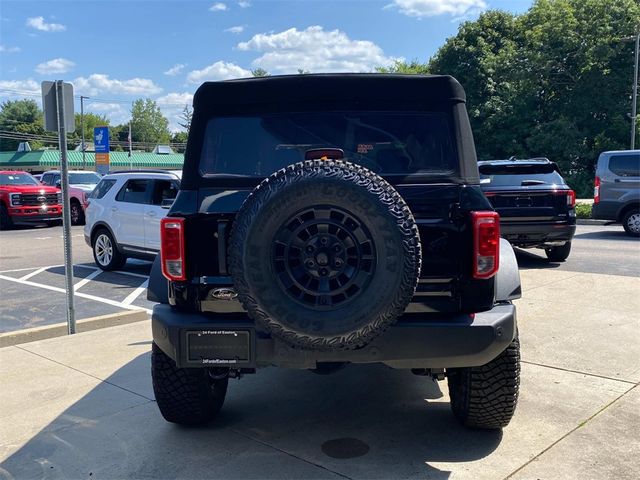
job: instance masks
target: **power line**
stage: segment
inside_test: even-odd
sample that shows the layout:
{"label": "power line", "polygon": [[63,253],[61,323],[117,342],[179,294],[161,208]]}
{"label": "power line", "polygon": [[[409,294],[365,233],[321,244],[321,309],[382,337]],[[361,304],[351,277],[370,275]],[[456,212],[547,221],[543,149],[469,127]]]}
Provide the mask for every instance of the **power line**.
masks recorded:
{"label": "power line", "polygon": [[[16,95],[28,96],[36,98],[40,98],[41,94],[34,91],[29,91],[13,89],[0,88],[0,92],[5,93]],[[97,98],[91,97],[91,101],[87,103],[107,103],[130,104],[132,103],[131,100],[123,100],[109,99]],[[164,106],[183,107],[189,103],[170,103],[162,102],[157,105]],[[81,95],[74,95],[74,98],[79,99]],[[146,98],[144,97],[137,97],[140,98]],[[154,100],[157,102],[157,99]]]}

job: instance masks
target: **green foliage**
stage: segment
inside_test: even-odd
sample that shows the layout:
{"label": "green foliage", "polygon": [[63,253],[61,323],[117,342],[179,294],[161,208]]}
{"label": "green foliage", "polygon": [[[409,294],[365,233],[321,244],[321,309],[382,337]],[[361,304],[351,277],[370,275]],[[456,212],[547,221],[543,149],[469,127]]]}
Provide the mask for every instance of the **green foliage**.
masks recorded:
{"label": "green foliage", "polygon": [[426,74],[430,73],[428,65],[419,63],[417,60],[413,60],[409,63],[402,61],[396,60],[392,66],[386,67],[376,67],[376,72],[381,73],[415,74]]}
{"label": "green foliage", "polygon": [[251,71],[253,77],[265,77],[270,75],[267,71],[261,68],[258,68]]}
{"label": "green foliage", "polygon": [[[85,143],[92,143],[94,127],[109,126],[109,119],[104,115],[85,112],[84,115],[84,131]],[[76,130],[69,136],[69,143],[80,145],[82,137],[82,128],[81,113],[75,113],[75,122]]]}
{"label": "green foliage", "polygon": [[577,204],[575,208],[577,218],[584,219],[586,219],[591,218],[592,206],[591,204]]}
{"label": "green foliage", "polygon": [[[43,126],[43,113],[34,99],[24,99],[14,101],[8,100],[0,104],[0,130],[31,134],[42,135],[46,133]],[[0,138],[0,151],[9,151],[16,150],[20,141]],[[29,141],[30,145],[32,149],[42,148],[43,144],[36,141]]]}
{"label": "green foliage", "polygon": [[451,74],[459,80],[467,92],[468,108],[477,145],[478,156],[482,159],[545,156],[557,162],[578,196],[590,196],[596,159],[603,150],[628,148],[630,124],[627,115],[631,108],[630,94],[633,75],[633,42],[629,40],[640,27],[640,3],[636,0],[537,0],[528,12],[519,16],[499,11],[487,11],[478,20],[462,24],[456,36],[449,39],[429,62],[428,69],[433,73]]}
{"label": "green foliage", "polygon": [[178,122],[181,127],[185,129],[187,133],[189,132],[192,120],[193,113],[193,109],[186,105],[185,106],[179,117],[181,121]]}
{"label": "green foliage", "polygon": [[159,144],[160,143],[168,143],[170,139],[170,133],[168,127],[169,122],[164,116],[154,100],[148,98],[146,99],[139,99],[134,102],[132,109],[132,119],[131,123],[132,135],[132,140],[138,142],[143,142]]}

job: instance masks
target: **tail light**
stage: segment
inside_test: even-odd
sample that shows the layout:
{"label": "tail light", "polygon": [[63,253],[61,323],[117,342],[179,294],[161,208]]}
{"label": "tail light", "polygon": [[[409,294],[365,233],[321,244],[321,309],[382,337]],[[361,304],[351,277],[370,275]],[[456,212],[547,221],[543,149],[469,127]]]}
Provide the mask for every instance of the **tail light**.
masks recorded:
{"label": "tail light", "polygon": [[596,204],[600,202],[600,188],[601,182],[600,178],[597,176],[595,177],[594,190],[594,203]]}
{"label": "tail light", "polygon": [[163,218],[161,221],[161,262],[163,275],[168,279],[172,281],[182,281],[186,280],[185,261],[184,224],[184,218]]}
{"label": "tail light", "polygon": [[567,193],[567,206],[570,208],[574,208],[576,204],[576,196],[574,191],[573,190],[569,190]]}
{"label": "tail light", "polygon": [[496,212],[486,211],[471,212],[474,248],[473,255],[473,277],[477,279],[489,279],[497,273],[499,266],[499,253],[500,235],[499,216]]}

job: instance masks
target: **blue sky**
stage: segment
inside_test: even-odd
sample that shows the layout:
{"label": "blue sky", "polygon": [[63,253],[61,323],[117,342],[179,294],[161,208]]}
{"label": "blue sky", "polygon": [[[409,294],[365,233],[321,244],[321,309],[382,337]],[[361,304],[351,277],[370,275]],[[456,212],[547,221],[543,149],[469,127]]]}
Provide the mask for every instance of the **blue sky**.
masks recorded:
{"label": "blue sky", "polygon": [[519,13],[529,8],[533,0],[379,0],[326,1],[316,0],[142,1],[0,0],[0,100],[30,96],[37,99],[41,80],[63,79],[74,84],[75,94],[92,97],[86,104],[87,111],[106,114],[114,125],[128,120],[131,100],[142,96],[156,99],[175,130],[177,116],[184,105],[191,103],[193,93],[201,82],[248,76],[252,69],[263,68],[273,74],[296,72],[298,68],[313,72],[336,71],[371,71],[375,66],[390,64],[396,58],[427,60],[447,38],[455,34],[460,23],[474,18],[486,8],[497,8]]}

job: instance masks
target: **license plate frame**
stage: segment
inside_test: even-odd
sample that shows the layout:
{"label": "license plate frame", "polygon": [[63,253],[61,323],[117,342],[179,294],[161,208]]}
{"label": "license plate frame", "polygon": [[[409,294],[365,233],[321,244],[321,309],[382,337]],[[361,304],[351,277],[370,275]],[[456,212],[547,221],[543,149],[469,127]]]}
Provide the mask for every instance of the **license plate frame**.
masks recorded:
{"label": "license plate frame", "polygon": [[216,329],[211,328],[209,329],[189,330],[185,332],[185,360],[188,365],[193,366],[219,367],[223,368],[234,367],[251,367],[254,363],[254,336],[251,330],[223,328]]}

